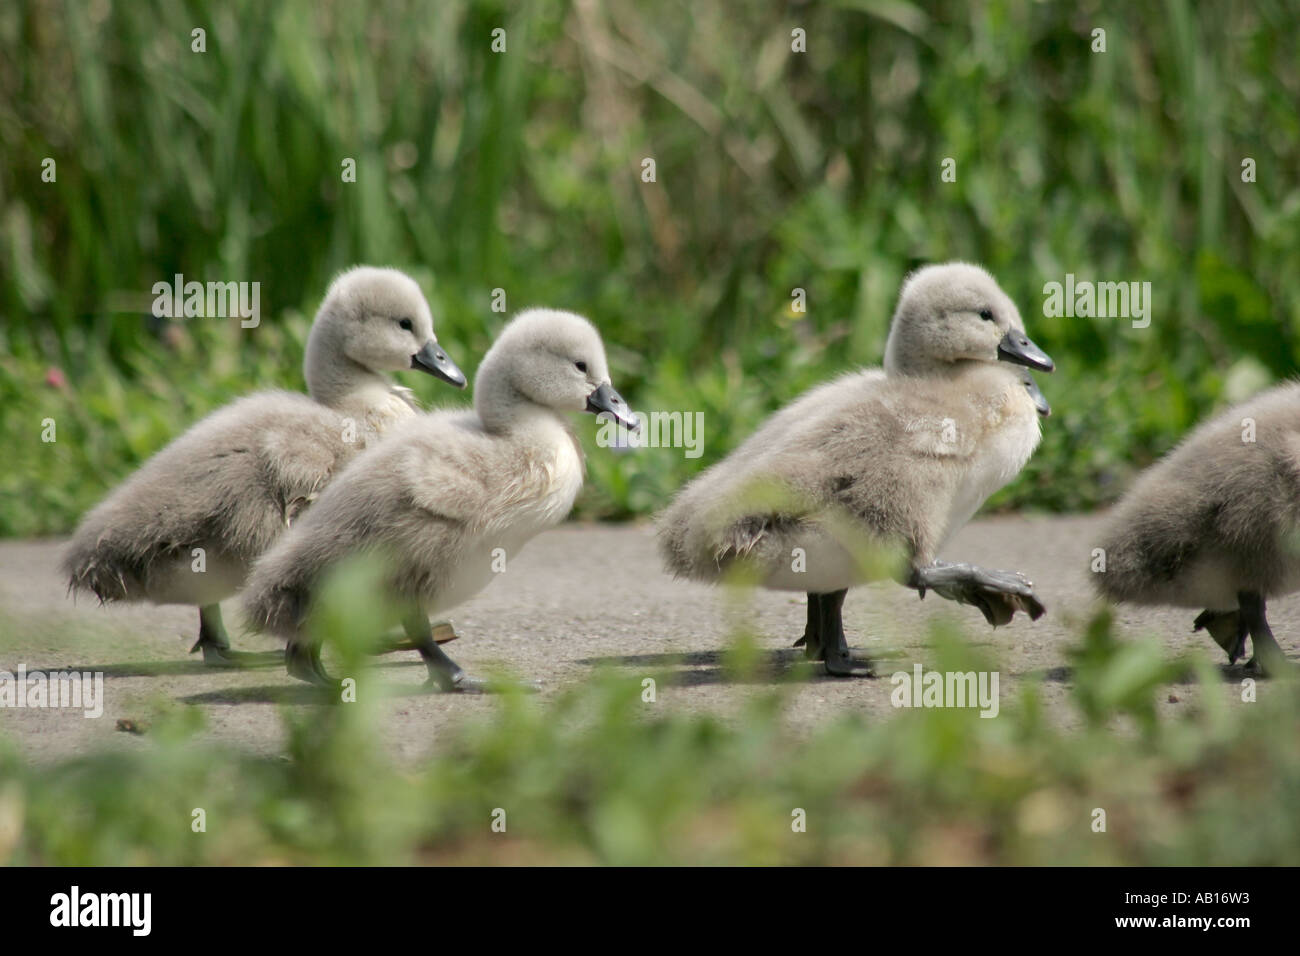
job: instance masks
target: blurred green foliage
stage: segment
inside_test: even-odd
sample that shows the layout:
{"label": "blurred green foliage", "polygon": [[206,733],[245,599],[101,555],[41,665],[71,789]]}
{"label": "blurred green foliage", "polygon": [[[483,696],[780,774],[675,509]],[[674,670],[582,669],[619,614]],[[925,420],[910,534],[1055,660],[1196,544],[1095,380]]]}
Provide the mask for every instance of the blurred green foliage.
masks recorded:
{"label": "blurred green foliage", "polygon": [[[1114,641],[1101,618],[1092,625],[1070,688],[1082,729],[1063,729],[1044,715],[1043,688],[1032,681],[991,720],[974,709],[913,709],[884,722],[849,713],[813,728],[791,726],[786,706],[795,695],[815,691],[795,678],[771,682],[754,671],[766,657],[742,652],[729,655],[741,681],[763,684],[730,720],[674,707],[670,675],[660,675],[654,703],[644,700],[643,675],[607,673],[546,700],[508,694],[491,717],[450,728],[429,760],[399,767],[385,755],[376,714],[392,705],[361,670],[356,702],[285,709],[288,743],[284,757],[223,749],[202,738],[202,711],[168,704],[132,746],[51,763],[24,761],[0,742],[0,864],[127,864],[446,863],[778,864],[1257,865],[1294,863],[1300,854],[1300,694],[1293,678],[1260,684],[1257,704],[1233,703],[1240,690],[1198,656],[1173,675],[1157,643]],[[939,628],[929,669],[965,672],[996,667],[973,645]],[[1172,692],[1198,695],[1172,718],[1159,719],[1155,698]],[[206,833],[192,832],[193,808],[206,811]],[[806,813],[805,832],[792,828],[797,808]],[[1094,831],[1097,808],[1105,811],[1105,832]],[[492,830],[504,810],[505,832]]]}
{"label": "blurred green foliage", "polygon": [[[427,289],[447,348],[470,370],[506,317],[491,311],[491,289],[505,288],[510,311],[540,303],[588,313],[608,340],[616,384],[637,408],[704,411],[705,455],[694,461],[666,449],[619,455],[592,447],[585,514],[617,518],[654,511],[689,475],[735,446],[771,410],[834,371],[878,362],[899,280],[915,264],[960,257],[985,263],[1020,305],[1031,333],[1058,361],[1059,373],[1040,382],[1055,409],[1039,453],[995,504],[1077,510],[1108,500],[1207,411],[1296,370],[1300,357],[1300,183],[1300,9],[1294,1],[1042,4],[1030,0],[666,3],[584,0],[527,3],[309,0],[281,4],[99,0],[14,0],[0,8],[0,418],[18,453],[0,472],[0,534],[62,532],[111,485],[207,410],[259,386],[297,386],[305,326],[332,273],[358,261],[408,268]],[[254,331],[230,321],[159,322],[147,317],[152,283],[172,277],[262,282],[263,325]],[[1042,286],[1069,273],[1082,279],[1151,281],[1155,302],[1150,329],[1113,319],[1044,318]],[[428,401],[453,400],[432,382],[414,383]],[[58,442],[39,442],[43,419],[56,419]],[[791,311],[793,288],[807,289],[808,313]],[[357,160],[357,183],[340,181],[343,158]],[[507,52],[491,52],[491,30],[506,28]],[[806,30],[807,53],[791,53],[792,29]],[[57,161],[57,183],[41,182],[43,158]],[[944,158],[956,160],[956,183],[939,181]],[[194,28],[206,29],[206,53],[190,52]],[[1092,29],[1106,29],[1106,53],[1092,53]],[[655,158],[657,182],[642,182],[642,158]],[[1241,182],[1243,158],[1256,161],[1257,182]]]}

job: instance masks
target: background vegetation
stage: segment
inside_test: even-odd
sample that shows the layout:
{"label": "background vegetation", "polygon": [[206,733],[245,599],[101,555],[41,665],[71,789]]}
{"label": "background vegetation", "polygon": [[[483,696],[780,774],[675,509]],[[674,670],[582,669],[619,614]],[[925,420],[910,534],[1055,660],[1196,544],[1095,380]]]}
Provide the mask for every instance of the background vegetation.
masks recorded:
{"label": "background vegetation", "polygon": [[[359,669],[357,703],[287,709],[288,745],[283,756],[259,756],[215,746],[202,737],[203,711],[166,702],[137,726],[145,735],[100,753],[32,766],[0,742],[0,864],[571,864],[1278,865],[1300,859],[1300,704],[1293,678],[1260,684],[1258,703],[1232,705],[1241,691],[1199,654],[1173,665],[1158,641],[1117,641],[1105,616],[1090,623],[1074,655],[1069,730],[1046,716],[1041,687],[1033,682],[993,720],[959,707],[904,711],[882,723],[852,713],[814,728],[791,728],[782,715],[791,684],[762,689],[730,720],[675,709],[668,674],[661,675],[656,703],[643,701],[641,678],[605,674],[546,701],[509,694],[492,718],[451,729],[429,761],[399,770],[384,754],[373,669]],[[939,628],[928,670],[957,671],[998,669],[967,640]],[[742,636],[730,651],[727,668],[738,681],[765,681],[753,641]],[[1156,699],[1195,693],[1173,721],[1157,717]],[[355,601],[334,620],[340,639],[357,617]],[[192,831],[194,807],[205,810],[205,833]],[[806,830],[793,830],[796,808],[806,812]],[[505,832],[491,828],[497,810],[505,811]]]}
{"label": "background vegetation", "polygon": [[[878,359],[900,278],[917,263],[960,257],[985,263],[1018,302],[1034,337],[1058,360],[1060,372],[1040,383],[1056,409],[1040,452],[997,504],[1079,510],[1113,498],[1145,464],[1212,408],[1295,371],[1300,357],[1300,184],[1300,9],[1295,2],[1134,4],[867,0],[809,3],[577,0],[527,3],[305,0],[280,4],[14,0],[0,10],[0,420],[16,451],[0,472],[0,535],[61,533],[111,485],[204,412],[258,386],[301,387],[300,356],[308,321],[332,273],[358,261],[406,267],[425,285],[447,347],[471,370],[505,317],[490,310],[492,288],[505,288],[510,309],[547,303],[589,313],[606,334],[617,384],[637,407],[704,411],[707,443],[699,461],[656,450],[618,455],[594,448],[583,512],[604,518],[644,514],[660,507],[691,471],[721,457],[768,412],[824,376]],[[148,315],[152,283],[172,277],[262,282],[263,325],[254,331],[223,320],[156,321]],[[1072,272],[1081,278],[1152,282],[1153,324],[1043,317],[1043,285]],[[431,381],[416,382],[427,401],[456,400]],[[808,314],[791,312],[792,288],[808,290]],[[490,32],[506,27],[507,53],[491,53]],[[192,28],[207,30],[207,53],[190,52]],[[57,420],[58,442],[38,441],[44,418]],[[341,183],[342,158],[357,160],[357,183]],[[939,181],[943,158],[956,159],[957,183]],[[642,158],[656,159],[657,183],[640,181]],[[793,28],[807,31],[807,53],[791,53]],[[57,160],[57,183],[41,182],[43,158]],[[1241,182],[1242,158],[1256,160],[1257,183]],[[1090,52],[1094,27],[1106,29],[1106,53]]]}

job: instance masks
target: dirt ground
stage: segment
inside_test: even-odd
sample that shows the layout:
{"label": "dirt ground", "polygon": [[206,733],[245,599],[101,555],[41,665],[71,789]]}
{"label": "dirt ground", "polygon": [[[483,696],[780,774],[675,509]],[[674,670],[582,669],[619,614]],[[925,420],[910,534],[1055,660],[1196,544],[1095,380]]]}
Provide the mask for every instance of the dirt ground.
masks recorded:
{"label": "dirt ground", "polygon": [[[501,666],[543,683],[543,697],[584,678],[602,664],[649,676],[670,670],[675,680],[658,688],[658,706],[727,714],[759,685],[729,681],[719,661],[739,613],[755,625],[776,673],[800,666],[801,654],[789,646],[803,632],[804,596],[759,591],[739,609],[718,589],[673,580],[661,570],[650,527],[571,525],[544,534],[527,547],[489,588],[451,614],[461,638],[445,648],[471,674]],[[147,721],[163,697],[204,709],[212,737],[256,752],[274,754],[282,748],[281,707],[322,707],[316,691],[289,678],[271,654],[267,667],[234,671],[209,668],[188,652],[197,634],[197,611],[184,607],[98,606],[94,599],[71,600],[57,571],[61,541],[0,542],[0,669],[103,671],[106,705],[102,719],[87,719],[74,709],[0,709],[0,732],[34,760],[52,759],[97,748],[141,746],[142,738],[117,730],[118,720]],[[844,607],[850,642],[877,661],[877,679],[836,679],[814,674],[793,688],[789,720],[803,727],[847,710],[890,719],[890,673],[930,661],[928,625],[939,614],[953,617],[1000,662],[1000,699],[1005,705],[1026,675],[1044,675],[1044,701],[1058,720],[1072,721],[1065,653],[1092,605],[1087,562],[1102,520],[1092,517],[994,517],[971,522],[946,549],[945,558],[1023,571],[1032,578],[1049,614],[1035,623],[1020,615],[1008,626],[993,630],[975,610],[884,583],[853,590]],[[491,713],[493,697],[422,693],[423,665],[408,651],[375,660],[383,670],[385,741],[399,760],[416,760],[436,744],[439,732],[470,715]],[[1195,644],[1219,663],[1226,660],[1206,635],[1191,633],[1192,611],[1126,607],[1118,612],[1121,635],[1158,634],[1172,656]],[[1300,596],[1270,605],[1270,622],[1284,649],[1294,661],[1300,629]],[[235,599],[225,603],[227,625],[237,648],[275,653],[276,641],[244,633]],[[1175,712],[1195,701],[1196,687],[1178,684],[1160,706]],[[1239,700],[1234,679],[1223,683],[1225,699]]]}

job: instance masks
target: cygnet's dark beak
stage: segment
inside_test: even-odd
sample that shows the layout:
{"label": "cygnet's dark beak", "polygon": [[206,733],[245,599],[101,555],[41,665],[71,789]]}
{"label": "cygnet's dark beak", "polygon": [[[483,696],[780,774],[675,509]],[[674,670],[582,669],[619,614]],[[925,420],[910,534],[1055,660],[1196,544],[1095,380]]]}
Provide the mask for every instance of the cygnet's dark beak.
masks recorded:
{"label": "cygnet's dark beak", "polygon": [[1025,370],[1021,373],[1027,392],[1033,401],[1038,412],[1041,416],[1046,417],[1051,414],[1051,407],[1029,371]]}
{"label": "cygnet's dark beak", "polygon": [[998,359],[1038,370],[1049,372],[1054,370],[1054,363],[1050,357],[1021,331],[1011,328],[1002,339],[997,348]]}
{"label": "cygnet's dark beak", "polygon": [[421,370],[445,381],[459,388],[464,388],[467,383],[466,376],[439,346],[435,340],[431,339],[411,358],[411,368]]}
{"label": "cygnet's dark beak", "polygon": [[617,422],[633,431],[639,430],[640,423],[636,416],[632,413],[627,403],[609,384],[602,384],[587,397],[586,411],[599,415],[608,414]]}

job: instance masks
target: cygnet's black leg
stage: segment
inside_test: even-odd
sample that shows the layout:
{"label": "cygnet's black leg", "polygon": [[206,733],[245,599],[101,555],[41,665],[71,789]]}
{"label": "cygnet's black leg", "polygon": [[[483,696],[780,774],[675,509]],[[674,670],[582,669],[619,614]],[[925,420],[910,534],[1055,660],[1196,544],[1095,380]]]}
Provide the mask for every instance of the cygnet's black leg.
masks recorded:
{"label": "cygnet's black leg", "polygon": [[1285,655],[1275,639],[1267,622],[1265,601],[1262,595],[1257,592],[1243,592],[1238,594],[1241,615],[1245,622],[1251,637],[1253,648],[1253,656],[1246,666],[1262,676],[1273,676],[1285,662]]}
{"label": "cygnet's black leg", "polygon": [[1201,612],[1194,621],[1194,631],[1205,629],[1215,641],[1227,654],[1231,666],[1245,653],[1246,640],[1249,634],[1249,626],[1246,616],[1238,610],[1226,611],[1215,611],[1207,609]]}
{"label": "cygnet's black leg", "polygon": [[202,650],[205,663],[223,663],[226,659],[222,656],[231,650],[229,638],[224,627],[219,604],[212,604],[199,607],[200,625],[198,642],[191,648],[191,653]]}
{"label": "cygnet's black leg", "polygon": [[[828,618],[838,622],[842,621],[841,612],[845,591],[832,594],[808,593],[806,625],[804,635],[792,646],[804,648],[806,659],[814,661],[826,661],[828,648],[840,644],[852,660],[860,664],[870,665],[870,661],[863,653],[847,647],[842,628],[842,623],[836,625],[839,635],[838,640],[831,631],[826,630]],[[836,601],[834,608],[827,609],[827,603]]]}
{"label": "cygnet's black leg", "polygon": [[286,647],[285,654],[285,664],[289,675],[312,685],[331,690],[338,690],[342,686],[340,681],[332,677],[325,671],[321,659],[321,648],[318,642],[301,643],[290,641]]}
{"label": "cygnet's black leg", "polygon": [[842,606],[848,590],[841,590],[821,595],[818,604],[821,647],[827,673],[833,676],[872,677],[874,672],[869,662],[854,658],[848,646],[842,623]]}
{"label": "cygnet's black leg", "polygon": [[[444,692],[485,693],[501,689],[498,685],[480,678],[470,676],[439,647],[434,635],[434,629],[424,614],[417,612],[406,618],[403,626],[412,644],[421,654],[429,674],[428,684]],[[541,689],[536,683],[525,683],[522,688],[529,690]]]}
{"label": "cygnet's black leg", "polygon": [[278,653],[251,653],[232,650],[229,638],[224,626],[219,603],[199,607],[200,629],[198,641],[191,649],[191,653],[202,651],[205,664],[217,667],[244,667],[273,665],[279,658]]}
{"label": "cygnet's black leg", "polygon": [[802,637],[794,643],[794,647],[804,647],[805,658],[809,660],[823,660],[822,648],[820,607],[822,595],[814,593],[807,593],[807,614],[805,631]]}
{"label": "cygnet's black leg", "polygon": [[936,562],[928,566],[913,569],[904,584],[917,590],[923,599],[927,590],[933,590],[948,599],[964,604],[974,605],[981,611],[989,623],[995,626],[1008,623],[1018,609],[1036,620],[1045,613],[1045,608],[1034,594],[1032,582],[1018,572],[985,569],[965,563]]}

